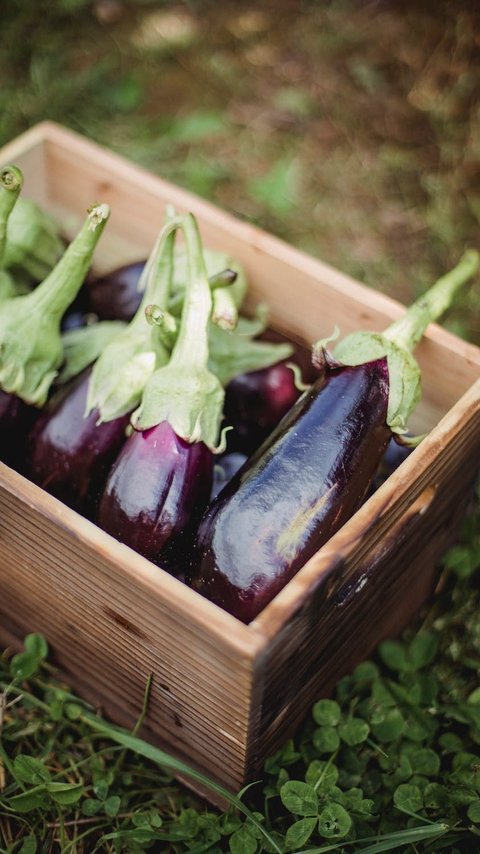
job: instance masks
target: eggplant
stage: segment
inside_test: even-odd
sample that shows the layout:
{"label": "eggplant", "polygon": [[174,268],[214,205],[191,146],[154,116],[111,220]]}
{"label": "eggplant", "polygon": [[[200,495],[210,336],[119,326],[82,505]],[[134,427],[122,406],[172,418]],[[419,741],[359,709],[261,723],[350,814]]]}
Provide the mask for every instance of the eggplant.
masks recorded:
{"label": "eggplant", "polygon": [[229,446],[249,455],[259,447],[297,400],[300,393],[295,384],[295,376],[293,371],[284,361],[266,368],[238,375],[227,385],[225,393],[225,421],[234,428],[228,439]]}
{"label": "eggplant", "polygon": [[220,380],[208,370],[208,338],[207,327],[212,308],[212,298],[197,225],[193,215],[187,214],[179,220],[184,233],[189,265],[181,323],[169,363],[157,369],[147,383],[140,406],[130,420],[135,431],[128,439],[111,471],[100,504],[98,520],[100,526],[121,541],[171,571],[178,573],[191,530],[208,503],[213,475],[213,454],[216,449],[222,416],[224,393]]}
{"label": "eggplant", "polygon": [[414,445],[399,443],[396,438],[392,438],[389,442],[378,469],[374,477],[369,494],[373,494],[403,462],[410,454],[414,449]]}
{"label": "eggplant", "polygon": [[123,266],[103,276],[87,283],[87,298],[89,311],[97,315],[100,320],[115,320],[130,321],[138,309],[142,300],[143,294],[139,289],[139,284],[146,262],[143,260]]}
{"label": "eggplant", "polygon": [[26,468],[25,473],[34,482],[72,508],[93,519],[96,513],[98,498],[103,490],[107,475],[126,438],[126,430],[129,420],[128,415],[98,425],[99,412],[94,410],[84,418],[91,369],[87,370],[53,397],[36,422],[29,436]]}
{"label": "eggplant", "polygon": [[202,442],[191,443],[180,438],[167,420],[145,431],[134,431],[121,451],[111,472],[101,501],[98,519],[100,527],[153,562],[161,561],[166,568],[172,569],[181,564],[182,540],[208,504],[212,482],[213,464],[213,452]]}
{"label": "eggplant", "polygon": [[365,365],[326,370],[283,420],[268,442],[241,468],[211,505],[200,525],[195,550],[200,560],[191,577],[193,587],[244,622],[250,622],[300,568],[358,507],[378,466],[378,461],[391,435],[386,423],[388,400],[388,371],[386,358]]}
{"label": "eggplant", "polygon": [[221,455],[215,462],[213,473],[213,481],[209,499],[213,500],[226,485],[247,460],[247,456],[239,452],[232,452]]}
{"label": "eggplant", "polygon": [[478,253],[468,252],[455,269],[412,305],[405,315],[383,333],[354,333],[336,347],[333,359],[327,352],[323,341],[315,349],[316,362],[322,373],[310,389],[304,393],[271,436],[212,503],[202,519],[188,569],[187,583],[245,623],[252,621],[311,556],[336,532],[361,504],[393,432],[405,433],[406,421],[420,396],[420,371],[410,351],[417,344],[427,325],[447,308],[457,290],[478,269]]}

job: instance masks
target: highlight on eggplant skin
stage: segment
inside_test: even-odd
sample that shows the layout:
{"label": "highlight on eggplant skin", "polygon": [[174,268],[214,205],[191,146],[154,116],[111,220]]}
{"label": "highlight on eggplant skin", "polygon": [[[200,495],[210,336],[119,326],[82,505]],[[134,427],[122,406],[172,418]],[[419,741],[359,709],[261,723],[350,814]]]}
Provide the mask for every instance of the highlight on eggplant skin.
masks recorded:
{"label": "highlight on eggplant skin", "polygon": [[26,475],[34,482],[75,510],[93,519],[96,510],[96,506],[109,470],[126,439],[126,430],[129,419],[128,415],[98,425],[99,412],[95,410],[84,418],[91,369],[88,369],[53,397],[36,422],[29,436],[26,466]]}
{"label": "highlight on eggplant skin", "polygon": [[392,433],[386,423],[389,387],[387,360],[383,358],[355,367],[327,368],[311,388],[304,393],[260,450],[242,467],[207,510],[200,524],[187,579],[193,588],[246,623],[251,622],[297,571],[343,524],[359,507]]}
{"label": "highlight on eggplant skin", "polygon": [[283,361],[266,368],[238,375],[227,386],[225,392],[225,422],[234,428],[228,436],[228,447],[247,454],[253,453],[271,433],[297,400],[300,394],[295,384],[295,377],[291,368]]}
{"label": "highlight on eggplant skin", "polygon": [[191,526],[197,523],[209,501],[213,468],[213,454],[203,442],[190,443],[180,438],[166,420],[146,431],[134,431],[120,453],[109,475],[107,485],[100,503],[98,521],[100,527],[147,558],[168,569],[183,560],[175,561],[174,555],[177,549],[182,552]]}

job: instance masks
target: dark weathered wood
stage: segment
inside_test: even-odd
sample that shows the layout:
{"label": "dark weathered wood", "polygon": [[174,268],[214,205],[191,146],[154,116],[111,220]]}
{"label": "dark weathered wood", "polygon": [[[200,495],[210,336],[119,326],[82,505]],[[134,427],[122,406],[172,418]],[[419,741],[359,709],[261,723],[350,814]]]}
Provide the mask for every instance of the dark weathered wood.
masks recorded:
{"label": "dark weathered wood", "polygon": [[[398,632],[433,589],[438,557],[455,535],[480,462],[480,371],[480,351],[432,324],[418,352],[426,393],[412,427],[432,433],[354,517],[321,549],[249,627],[243,625],[4,466],[0,465],[0,644],[17,643],[29,630],[45,633],[61,670],[80,693],[117,722],[130,727],[138,716],[148,675],[154,675],[145,735],[234,790],[259,771],[263,759],[291,731],[316,697],[329,691],[339,676],[368,654],[381,638]],[[166,202],[196,213],[206,243],[230,252],[246,266],[254,299],[268,299],[276,329],[304,345],[330,332],[339,321],[345,334],[357,328],[380,329],[401,314],[403,307],[274,238],[55,125],[44,122],[2,150],[0,163],[16,162],[25,172],[25,192],[59,216],[71,235],[91,201],[108,201],[113,213],[94,260],[99,271],[146,255],[160,227]]]}

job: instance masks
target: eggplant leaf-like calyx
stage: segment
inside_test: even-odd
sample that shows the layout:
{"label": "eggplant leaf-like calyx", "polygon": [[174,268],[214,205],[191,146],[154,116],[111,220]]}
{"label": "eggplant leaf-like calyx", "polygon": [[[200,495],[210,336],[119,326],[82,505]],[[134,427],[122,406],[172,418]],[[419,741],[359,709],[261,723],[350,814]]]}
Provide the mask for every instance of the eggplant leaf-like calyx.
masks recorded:
{"label": "eggplant leaf-like calyx", "polygon": [[59,228],[54,219],[45,212],[35,203],[28,199],[20,198],[11,214],[8,225],[4,261],[4,267],[25,271],[33,280],[42,281],[53,268],[60,258],[64,250],[64,245],[59,233]]}
{"label": "eggplant leaf-like calyx", "polygon": [[0,386],[3,391],[15,394],[27,403],[41,407],[45,403],[49,389],[63,360],[63,348],[60,330],[60,324],[63,313],[76,296],[85,278],[96,245],[111,212],[107,205],[96,205],[90,209],[81,229],[58,263],[43,282],[30,294],[9,299],[2,304],[0,315]]}
{"label": "eggplant leaf-like calyx", "polygon": [[276,343],[252,340],[254,336],[260,331],[258,321],[251,321],[246,318],[240,318],[236,330],[230,332],[222,329],[215,325],[210,324],[208,332],[209,350],[209,368],[220,380],[224,387],[237,375],[267,368],[290,357],[293,353],[293,347],[287,343]]}
{"label": "eggplant leaf-like calyx", "polygon": [[167,362],[170,354],[156,328],[147,321],[144,309],[153,304],[160,310],[165,309],[169,298],[173,272],[173,257],[175,234],[178,227],[178,220],[170,220],[160,232],[142,274],[142,289],[144,294],[140,305],[132,321],[105,349],[93,367],[87,396],[86,415],[95,409],[99,412],[99,423],[111,421],[132,411],[139,405],[146,385],[155,370]]}
{"label": "eggplant leaf-like calyx", "polygon": [[155,372],[148,384],[141,405],[132,416],[132,424],[135,429],[143,431],[164,421],[169,423],[179,437],[191,443],[200,441],[215,451],[218,445],[219,427],[223,413],[224,393],[220,380],[207,369],[201,368],[195,371],[183,370],[168,365]]}
{"label": "eggplant leaf-like calyx", "polygon": [[190,443],[202,442],[213,451],[219,451],[219,435],[223,409],[224,393],[220,380],[208,368],[209,353],[208,328],[212,310],[212,298],[200,234],[195,217],[189,213],[182,217],[181,226],[185,241],[187,264],[184,301],[178,335],[168,365],[158,369],[148,382],[139,408],[132,415],[132,425],[135,429],[143,431],[167,421],[179,437]]}
{"label": "eggplant leaf-like calyx", "polygon": [[77,329],[73,329],[64,333],[62,337],[64,352],[64,363],[60,374],[57,379],[57,384],[64,384],[79,374],[96,360],[108,344],[125,328],[126,324],[121,321],[102,321]]}
{"label": "eggplant leaf-like calyx", "polygon": [[390,340],[380,333],[358,332],[348,336],[335,347],[334,354],[335,359],[347,366],[354,366],[367,363],[382,358],[387,357],[389,377],[389,389],[387,419],[387,423],[392,432],[402,434],[406,432],[408,418],[421,397],[421,373],[417,362],[409,350]]}

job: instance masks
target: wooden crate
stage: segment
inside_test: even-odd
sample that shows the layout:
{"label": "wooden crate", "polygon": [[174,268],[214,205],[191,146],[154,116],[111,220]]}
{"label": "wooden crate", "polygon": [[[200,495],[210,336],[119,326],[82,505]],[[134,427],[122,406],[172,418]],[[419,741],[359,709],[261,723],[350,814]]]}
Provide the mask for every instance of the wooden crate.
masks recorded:
{"label": "wooden crate", "polygon": [[[245,626],[6,467],[0,465],[0,643],[15,644],[30,630],[46,634],[60,668],[77,690],[120,724],[131,725],[140,711],[147,675],[154,674],[146,735],[233,790],[259,774],[262,761],[293,729],[315,699],[328,692],[337,679],[367,655],[383,637],[398,633],[434,588],[436,561],[455,535],[476,476],[480,451],[480,350],[432,324],[417,352],[423,371],[425,395],[411,424],[415,431],[431,430],[429,436],[341,530],[320,550],[251,625]],[[343,335],[360,328],[379,330],[402,314],[402,306],[255,228],[58,126],[43,122],[3,149],[0,163],[17,163],[25,173],[25,192],[59,217],[68,234],[74,232],[90,202],[103,200],[112,206],[112,216],[98,248],[95,267],[104,270],[146,256],[162,223],[166,202],[197,215],[205,244],[228,251],[244,264],[251,284],[251,302],[266,298],[272,307],[272,325],[295,340],[308,343],[328,334],[338,322]]]}

